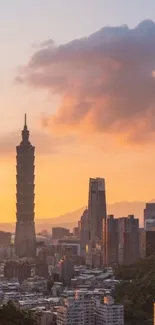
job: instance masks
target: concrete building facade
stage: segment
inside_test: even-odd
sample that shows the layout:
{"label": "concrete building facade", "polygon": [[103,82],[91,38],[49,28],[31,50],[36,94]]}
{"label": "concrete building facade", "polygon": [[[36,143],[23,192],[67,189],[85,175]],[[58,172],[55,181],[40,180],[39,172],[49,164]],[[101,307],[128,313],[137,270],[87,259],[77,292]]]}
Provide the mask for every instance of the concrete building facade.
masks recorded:
{"label": "concrete building facade", "polygon": [[124,325],[124,307],[123,305],[114,303],[114,302],[113,298],[109,296],[110,297],[104,297],[104,301],[100,303],[97,307],[96,312],[97,317],[96,318],[96,325]]}
{"label": "concrete building facade", "polygon": [[63,305],[59,307],[57,314],[57,325],[86,325],[95,325],[95,304],[94,300],[87,295],[82,291],[78,291],[75,293],[75,297],[69,297],[65,299]]}

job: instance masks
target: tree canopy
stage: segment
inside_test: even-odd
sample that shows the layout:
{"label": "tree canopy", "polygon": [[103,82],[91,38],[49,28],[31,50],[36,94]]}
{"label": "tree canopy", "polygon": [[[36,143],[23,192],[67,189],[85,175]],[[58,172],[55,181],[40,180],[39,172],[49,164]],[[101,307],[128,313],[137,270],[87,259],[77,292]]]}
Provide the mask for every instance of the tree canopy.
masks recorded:
{"label": "tree canopy", "polygon": [[35,320],[29,312],[23,311],[19,309],[17,309],[13,303],[10,302],[6,305],[4,305],[0,307],[0,325],[36,325],[36,321]]}
{"label": "tree canopy", "polygon": [[148,325],[152,324],[153,316],[153,305],[155,301],[155,255],[152,255],[151,257],[141,260],[134,264],[134,265],[118,267],[115,272],[116,279],[123,280],[120,284],[116,286],[115,295],[116,301],[124,304],[125,310],[125,324],[140,325],[138,324],[144,325],[142,324]]}

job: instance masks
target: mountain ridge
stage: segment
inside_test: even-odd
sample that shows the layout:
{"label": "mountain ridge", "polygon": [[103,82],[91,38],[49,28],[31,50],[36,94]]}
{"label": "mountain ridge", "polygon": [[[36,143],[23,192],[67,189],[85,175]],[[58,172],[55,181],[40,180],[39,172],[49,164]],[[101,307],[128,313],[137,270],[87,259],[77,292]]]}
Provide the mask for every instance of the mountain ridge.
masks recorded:
{"label": "mountain ridge", "polygon": [[[60,226],[65,227],[71,229],[76,226],[81,217],[81,216],[83,212],[86,208],[86,206],[83,206],[83,207],[59,216],[54,218],[36,218],[36,231],[38,232],[42,230],[48,229],[49,233],[52,228],[54,226]],[[134,214],[136,216],[135,217],[139,218],[141,228],[143,225],[143,211],[145,207],[146,202],[142,201],[132,201],[134,202],[126,201],[121,201],[123,202],[119,202],[108,204],[107,205],[107,214],[112,214],[116,217],[125,217],[130,214]],[[11,222],[9,223],[0,223],[0,230],[9,231],[13,232],[15,227],[15,223]],[[147,202],[151,203],[155,202],[155,199],[151,200]]]}

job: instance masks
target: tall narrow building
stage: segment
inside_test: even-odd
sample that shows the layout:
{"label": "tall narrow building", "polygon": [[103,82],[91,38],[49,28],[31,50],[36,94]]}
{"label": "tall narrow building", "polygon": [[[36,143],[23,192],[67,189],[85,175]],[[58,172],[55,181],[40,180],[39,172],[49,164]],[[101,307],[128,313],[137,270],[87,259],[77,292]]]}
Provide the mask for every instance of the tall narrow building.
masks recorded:
{"label": "tall narrow building", "polygon": [[106,251],[105,258],[105,264],[111,266],[117,265],[118,263],[118,219],[115,219],[113,215],[108,215],[106,220],[103,221],[107,224],[105,224],[105,235],[106,241],[105,245]]}
{"label": "tall narrow building", "polygon": [[118,256],[119,264],[122,265],[129,265],[135,263],[139,258],[139,219],[134,218],[134,215],[130,215],[126,218],[123,217],[118,219]]}
{"label": "tall narrow building", "polygon": [[88,209],[85,209],[82,216],[81,217],[81,223],[80,238],[81,246],[80,244],[81,250],[81,256],[86,256],[86,252],[89,241],[89,226],[88,213]]}
{"label": "tall narrow building", "polygon": [[101,178],[95,178],[97,179],[90,178],[89,183],[89,190],[88,211],[89,224],[90,234],[90,241],[95,244],[95,243],[99,242],[103,243],[103,219],[106,218],[106,203],[105,184],[105,180]]}
{"label": "tall narrow building", "polygon": [[24,127],[22,131],[22,140],[20,144],[16,148],[17,155],[16,158],[17,163],[16,168],[17,172],[16,179],[17,180],[16,187],[17,192],[16,195],[16,222],[15,243],[15,247],[16,255],[20,257],[35,257],[36,253],[36,243],[35,230],[34,215],[35,217],[34,210],[34,186],[35,188],[34,182],[35,174],[34,176],[35,147],[30,144],[29,137],[29,132],[27,127],[26,116],[25,114],[25,120]]}
{"label": "tall narrow building", "polygon": [[155,219],[155,203],[151,202],[152,203],[146,203],[146,206],[144,210],[144,230],[145,228],[146,224],[145,226],[146,220],[150,219],[148,220],[153,219],[151,220]]}

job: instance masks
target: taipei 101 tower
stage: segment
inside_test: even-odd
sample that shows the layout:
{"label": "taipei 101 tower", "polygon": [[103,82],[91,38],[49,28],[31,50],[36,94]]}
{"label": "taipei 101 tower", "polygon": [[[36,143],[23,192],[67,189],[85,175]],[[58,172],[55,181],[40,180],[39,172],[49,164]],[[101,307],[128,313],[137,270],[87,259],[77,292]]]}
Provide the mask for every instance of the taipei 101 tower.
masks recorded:
{"label": "taipei 101 tower", "polygon": [[16,148],[17,155],[16,158],[17,163],[16,168],[17,172],[16,179],[17,180],[16,187],[16,221],[15,244],[15,248],[16,254],[19,258],[26,257],[35,257],[36,253],[36,238],[35,234],[34,211],[34,186],[35,188],[34,182],[35,174],[34,176],[35,147],[30,144],[29,137],[29,132],[27,127],[26,114],[25,119],[24,127],[22,133],[22,140],[20,144]]}

